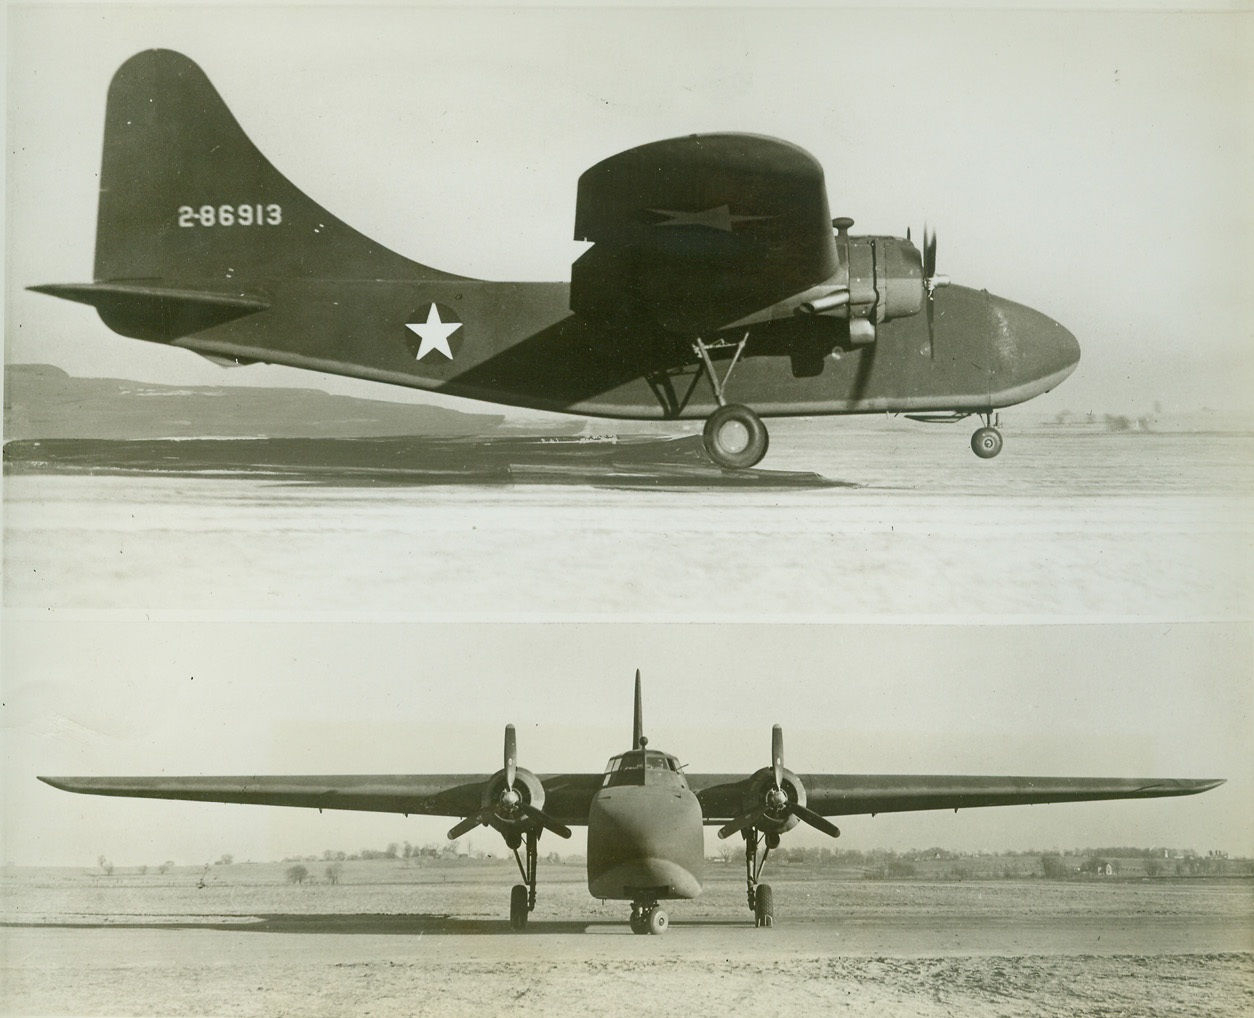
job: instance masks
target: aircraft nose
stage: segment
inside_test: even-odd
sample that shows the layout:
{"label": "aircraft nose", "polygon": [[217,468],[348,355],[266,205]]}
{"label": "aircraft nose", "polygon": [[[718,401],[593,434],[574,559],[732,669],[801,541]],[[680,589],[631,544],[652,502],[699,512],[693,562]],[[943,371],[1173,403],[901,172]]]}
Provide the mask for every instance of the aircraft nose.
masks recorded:
{"label": "aircraft nose", "polygon": [[594,798],[589,811],[587,877],[591,893],[597,897],[620,898],[632,896],[631,888],[660,888],[659,897],[688,898],[700,893],[703,856],[702,820],[700,806],[690,792],[680,796],[668,790],[653,790],[642,787],[610,790]]}
{"label": "aircraft nose", "polygon": [[1068,377],[1075,369],[1080,359],[1080,346],[1075,336],[1059,323],[1033,308],[990,295],[989,302],[993,320],[991,359],[991,393],[993,406],[1005,406],[1020,402],[1049,391]]}

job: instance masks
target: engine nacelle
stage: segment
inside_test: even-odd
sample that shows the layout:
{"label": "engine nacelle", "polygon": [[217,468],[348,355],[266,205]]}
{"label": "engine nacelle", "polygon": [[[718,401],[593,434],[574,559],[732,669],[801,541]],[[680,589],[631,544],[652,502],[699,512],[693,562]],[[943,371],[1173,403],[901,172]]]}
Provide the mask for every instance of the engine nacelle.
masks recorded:
{"label": "engine nacelle", "polygon": [[545,799],[543,784],[535,774],[524,768],[516,767],[513,794],[518,800],[512,799],[506,781],[505,770],[500,770],[493,774],[485,786],[481,801],[481,809],[493,811],[488,823],[501,834],[521,833],[537,823],[517,806],[521,804],[529,804],[537,809],[543,810]]}
{"label": "engine nacelle", "polygon": [[843,218],[833,221],[837,231],[836,245],[840,266],[836,274],[814,290],[815,294],[796,308],[800,313],[849,319],[851,341],[858,345],[875,341],[875,324],[886,320],[918,314],[923,308],[927,290],[921,254],[910,240],[887,236],[851,237],[847,232],[853,220]]}
{"label": "engine nacelle", "polygon": [[[751,777],[749,787],[743,801],[743,812],[748,813],[766,805],[766,810],[756,824],[761,831],[772,834],[782,834],[794,828],[799,822],[799,817],[771,807],[771,797],[774,793],[774,781],[772,767],[758,769]],[[780,788],[789,802],[806,806],[806,793],[802,783],[796,774],[784,767]]]}

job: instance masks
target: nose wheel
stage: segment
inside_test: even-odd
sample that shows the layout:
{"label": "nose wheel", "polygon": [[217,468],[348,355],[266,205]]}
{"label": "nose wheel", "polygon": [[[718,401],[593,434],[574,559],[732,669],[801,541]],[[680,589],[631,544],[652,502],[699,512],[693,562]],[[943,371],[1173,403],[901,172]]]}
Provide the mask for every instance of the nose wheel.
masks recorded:
{"label": "nose wheel", "polygon": [[629,925],[632,933],[638,935],[661,935],[666,931],[669,925],[669,917],[666,911],[660,908],[656,902],[633,902]]}
{"label": "nose wheel", "polygon": [[1002,435],[995,425],[996,421],[991,413],[982,415],[984,425],[975,431],[971,440],[971,448],[976,455],[983,459],[990,459],[996,457],[1002,449],[1003,445]]}

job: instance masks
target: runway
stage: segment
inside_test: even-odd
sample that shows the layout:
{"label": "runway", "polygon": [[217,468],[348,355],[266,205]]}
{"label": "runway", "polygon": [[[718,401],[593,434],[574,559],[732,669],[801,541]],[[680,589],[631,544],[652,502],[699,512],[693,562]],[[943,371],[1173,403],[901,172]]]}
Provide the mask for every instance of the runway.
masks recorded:
{"label": "runway", "polygon": [[525,934],[510,933],[502,918],[477,915],[482,888],[438,885],[427,890],[455,908],[445,913],[302,913],[162,916],[148,913],[46,916],[2,927],[9,1006],[20,1013],[230,1014],[343,1013],[454,1015],[469,1007],[481,1013],[554,1014],[589,1006],[592,992],[598,1014],[629,1015],[678,1007],[691,1014],[721,1014],[728,1000],[772,1000],[776,1007],[883,1014],[1057,1015],[1087,1013],[1236,1016],[1245,1014],[1254,992],[1254,926],[1247,883],[1048,885],[1040,882],[858,885],[784,882],[778,889],[791,910],[774,930],[756,930],[737,909],[738,882],[712,884],[710,897],[675,905],[673,926],[664,937],[632,936],[617,904],[590,903],[576,882],[546,888],[547,907]]}
{"label": "runway", "polygon": [[760,470],[728,474],[703,462],[694,439],[617,442],[268,442],[80,443],[38,451],[29,442],[7,451],[5,600],[14,608],[343,612],[413,618],[681,620],[988,619],[1244,619],[1254,610],[1254,493],[1248,478],[1254,438],[1239,434],[1059,433],[1040,428],[1010,435],[1003,456],[987,463],[972,456],[959,430],[918,425],[856,430],[831,421],[776,422],[772,451]]}

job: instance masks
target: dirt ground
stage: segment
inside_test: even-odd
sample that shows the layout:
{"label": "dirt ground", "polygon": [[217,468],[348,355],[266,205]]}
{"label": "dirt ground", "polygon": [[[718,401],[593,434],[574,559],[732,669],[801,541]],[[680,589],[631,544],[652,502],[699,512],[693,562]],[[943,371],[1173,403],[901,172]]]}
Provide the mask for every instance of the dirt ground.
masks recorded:
{"label": "dirt ground", "polygon": [[2,881],[3,1013],[38,1015],[343,1015],[575,1014],[590,1008],[605,1016],[650,1014],[723,1015],[746,1004],[774,1012],[934,1016],[1086,1015],[1243,1016],[1254,1013],[1254,890],[1249,881],[1174,881],[1058,884],[1035,880],[944,883],[781,879],[774,883],[782,921],[773,931],[751,928],[736,879],[713,880],[700,900],[673,904],[671,930],[663,937],[631,936],[622,903],[589,900],[581,880],[559,878],[545,885],[531,929],[512,935],[504,922],[505,874],[430,875],[420,883],[373,882],[299,887],[241,868],[239,876],[199,887],[192,871],[108,882],[84,875],[57,876],[48,871],[7,872]]}

